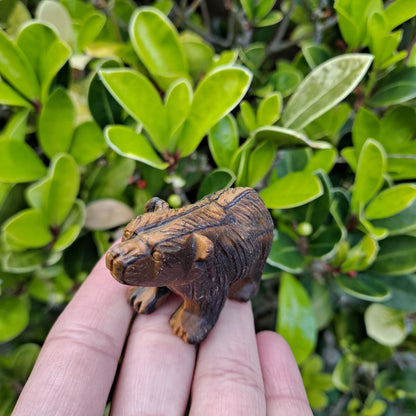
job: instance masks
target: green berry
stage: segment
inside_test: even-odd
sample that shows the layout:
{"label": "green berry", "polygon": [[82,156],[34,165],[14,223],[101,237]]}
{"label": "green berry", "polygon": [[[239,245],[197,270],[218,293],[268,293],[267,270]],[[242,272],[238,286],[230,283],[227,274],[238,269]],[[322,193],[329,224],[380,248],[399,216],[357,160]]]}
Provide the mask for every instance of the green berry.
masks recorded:
{"label": "green berry", "polygon": [[301,222],[303,223],[298,224],[297,231],[299,235],[304,236],[308,236],[312,234],[313,230],[312,226],[310,223],[306,222]]}
{"label": "green berry", "polygon": [[180,196],[175,194],[171,194],[168,198],[168,202],[169,204],[172,208],[178,208],[180,207],[182,202]]}

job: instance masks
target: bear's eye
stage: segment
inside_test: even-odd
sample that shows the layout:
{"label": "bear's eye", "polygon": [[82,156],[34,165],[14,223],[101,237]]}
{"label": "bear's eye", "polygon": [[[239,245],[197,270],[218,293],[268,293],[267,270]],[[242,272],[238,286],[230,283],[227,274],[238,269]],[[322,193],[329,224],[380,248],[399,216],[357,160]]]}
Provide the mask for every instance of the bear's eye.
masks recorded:
{"label": "bear's eye", "polygon": [[152,254],[153,259],[156,261],[160,261],[162,258],[162,254],[158,251],[154,251]]}

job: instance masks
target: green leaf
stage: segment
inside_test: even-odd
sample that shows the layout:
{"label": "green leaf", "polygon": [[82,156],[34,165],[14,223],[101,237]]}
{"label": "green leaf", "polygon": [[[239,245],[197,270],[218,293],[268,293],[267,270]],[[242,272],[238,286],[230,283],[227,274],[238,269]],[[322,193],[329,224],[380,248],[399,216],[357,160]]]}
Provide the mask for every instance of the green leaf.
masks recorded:
{"label": "green leaf", "polygon": [[[303,205],[294,209],[293,212],[295,219],[298,224],[304,222],[311,224],[313,231],[318,231],[319,227],[327,220],[331,203],[331,191],[332,185],[328,176],[321,171],[318,171],[316,175],[319,179],[322,185],[322,194],[307,205]],[[335,230],[334,233],[338,233]]]}
{"label": "green leaf", "polygon": [[102,167],[100,172],[97,175],[91,189],[90,200],[106,198],[123,199],[122,195],[128,184],[131,177],[134,173],[136,166],[136,162],[131,159],[123,157],[116,157],[109,166]]}
{"label": "green leaf", "polygon": [[149,7],[141,7],[136,11],[131,20],[129,31],[133,46],[141,60],[162,89],[166,90],[170,83],[176,79],[188,76],[188,67],[185,54],[175,27],[165,15],[157,9]]}
{"label": "green leaf", "polygon": [[95,160],[103,154],[107,147],[102,131],[94,121],[85,121],[76,127],[69,152],[74,158],[79,165],[87,164]]}
{"label": "green leaf", "polygon": [[416,97],[416,67],[405,67],[403,70],[395,71],[384,78],[383,82],[373,95],[368,101],[368,104],[374,107],[380,107],[389,106],[406,102]]}
{"label": "green leaf", "polygon": [[283,273],[281,280],[278,299],[278,311],[277,330],[280,335],[284,337],[290,346],[298,364],[305,360],[314,349],[317,338],[317,329],[312,307],[307,292],[299,282],[291,274]]}
{"label": "green leaf", "polygon": [[246,15],[248,19],[252,21],[254,17],[254,12],[255,4],[254,0],[240,0],[240,2]]}
{"label": "green leaf", "polygon": [[199,36],[192,32],[185,32],[181,34],[180,39],[189,67],[189,72],[193,80],[197,81],[201,76],[208,71],[208,69],[212,63],[214,55],[214,49]]}
{"label": "green leaf", "polygon": [[331,171],[336,162],[338,154],[336,148],[331,148],[325,149],[315,151],[312,156],[308,161],[304,169],[305,171],[314,172],[321,170],[327,174]]}
{"label": "green leaf", "polygon": [[268,186],[259,193],[268,208],[278,208],[282,209],[287,208],[291,208],[305,204],[319,197],[323,192],[322,185],[318,178],[309,172],[295,172],[289,174],[282,178],[277,180]]}
{"label": "green leaf", "polygon": [[9,139],[0,141],[0,182],[12,183],[27,182],[38,179],[46,174],[46,168],[31,147],[27,143]]}
{"label": "green leaf", "polygon": [[0,139],[8,139],[17,140],[22,142],[25,140],[27,125],[27,121],[29,114],[29,109],[24,108],[15,112],[9,119],[6,125],[2,131],[0,135]]}
{"label": "green leaf", "polygon": [[308,255],[312,257],[317,258],[330,255],[334,250],[335,252],[336,245],[341,239],[343,234],[341,228],[336,225],[332,225],[322,228],[310,238],[308,248]]}
{"label": "green leaf", "polygon": [[[403,401],[405,405],[400,411],[401,415],[399,416],[413,416],[415,408],[414,405],[414,398],[416,394],[416,370],[412,368],[393,366],[388,369],[379,373],[375,380],[376,391],[381,394],[390,401]],[[410,404],[410,406],[406,404],[405,398],[409,398],[408,404]]]}
{"label": "green leaf", "polygon": [[40,346],[36,344],[32,343],[25,343],[27,344],[20,345],[13,354],[13,373],[19,380],[26,381],[30,374],[34,365],[40,350]]}
{"label": "green leaf", "polygon": [[353,126],[352,133],[352,138],[355,149],[357,153],[361,152],[362,147],[367,140],[371,138],[377,140],[379,136],[380,130],[380,124],[378,119],[376,115],[369,110],[364,107],[360,107],[356,115]]}
{"label": "green leaf", "polygon": [[403,235],[386,238],[386,239],[379,242],[380,248],[378,255],[370,270],[373,273],[392,275],[398,275],[410,273],[416,270],[416,237]]}
{"label": "green leaf", "polygon": [[37,248],[45,246],[52,241],[52,235],[49,229],[48,224],[44,215],[42,212],[36,209],[28,209],[21,211],[6,222],[3,229],[5,234],[6,241],[27,248]]}
{"label": "green leaf", "polygon": [[109,124],[121,124],[123,120],[123,110],[121,106],[105,87],[99,75],[99,70],[105,68],[118,68],[122,66],[122,64],[119,60],[112,59],[105,60],[99,65],[91,79],[88,90],[88,104],[91,114],[98,125],[102,128]]}
{"label": "green leaf", "polygon": [[367,334],[376,341],[383,345],[394,347],[400,345],[406,337],[406,332],[404,318],[404,313],[396,311],[380,304],[372,304],[365,310],[364,318]]}
{"label": "green leaf", "polygon": [[416,16],[416,3],[412,0],[397,0],[389,4],[383,12],[385,16],[388,23],[388,29],[391,30],[396,27],[408,20]]}
{"label": "green leaf", "polygon": [[238,130],[235,118],[229,113],[210,129],[208,136],[208,142],[210,151],[214,160],[218,167],[225,168],[231,168],[231,161],[234,154],[237,150],[239,142]]}
{"label": "green leaf", "polygon": [[254,9],[254,13],[255,19],[259,21],[266,17],[268,13],[272,10],[273,7],[276,2],[276,0],[264,0],[257,2]]}
{"label": "green leaf", "polygon": [[408,274],[410,275],[394,276],[378,276],[378,280],[388,288],[391,294],[391,297],[383,302],[384,305],[393,309],[413,313],[411,312],[416,312],[416,275]]}
{"label": "green leaf", "polygon": [[46,155],[50,158],[61,152],[67,152],[70,147],[75,124],[75,108],[68,91],[62,88],[57,88],[48,98],[42,109],[39,119],[39,126],[38,135],[39,141]]}
{"label": "green leaf", "polygon": [[20,31],[17,41],[18,46],[23,51],[35,72],[38,79],[41,85],[41,101],[45,102],[49,93],[49,89],[53,79],[69,58],[71,54],[71,50],[66,44],[59,40],[58,36],[52,28],[38,22],[31,22]]}
{"label": "green leaf", "polygon": [[21,95],[11,87],[5,82],[0,79],[0,104],[11,106],[31,107],[31,104]]}
{"label": "green leaf", "polygon": [[289,129],[276,126],[268,126],[266,127],[262,127],[258,129],[254,132],[254,137],[256,141],[267,140],[274,142],[279,148],[291,147],[300,146],[307,146],[318,149],[324,149],[332,147],[329,143],[321,141],[317,141],[315,142],[310,140],[303,134],[294,130]]}
{"label": "green leaf", "polygon": [[231,170],[222,168],[224,169],[216,169],[210,172],[202,181],[198,191],[197,198],[198,200],[207,195],[222,189],[227,189],[235,182],[236,178],[235,174]]}
{"label": "green leaf", "polygon": [[351,391],[351,387],[353,383],[355,370],[354,365],[351,360],[349,356],[344,355],[338,362],[333,372],[332,376],[332,380],[336,388],[341,391],[347,393]]}
{"label": "green leaf", "polygon": [[129,127],[125,126],[113,125],[106,128],[104,132],[105,138],[109,146],[120,155],[145,163],[158,169],[164,169],[168,167],[167,163],[163,162],[151,146],[146,138],[141,134],[137,133]]}
{"label": "green leaf", "polygon": [[[180,80],[173,82],[166,93],[165,102],[167,121],[169,128],[169,137],[175,134],[183,124],[189,113],[193,94],[191,84],[185,79],[180,79]],[[173,151],[174,144],[170,139],[168,145]]]}
{"label": "green leaf", "polygon": [[50,0],[42,0],[39,4],[36,11],[36,16],[38,20],[44,23],[48,24],[52,26],[56,29],[60,36],[58,36],[72,46],[74,35],[73,27],[71,17],[66,8],[60,3],[56,1]]}
{"label": "green leaf", "polygon": [[44,179],[28,188],[27,193],[27,199],[33,207],[43,212],[45,219],[50,226],[60,226],[65,219],[72,208],[80,186],[80,174],[76,162],[70,155],[64,154],[60,154],[54,158],[49,169],[48,176]]}
{"label": "green leaf", "polygon": [[248,161],[248,169],[247,173],[246,182],[247,186],[253,187],[259,183],[264,177],[270,169],[275,159],[276,153],[276,147],[273,143],[266,141],[261,143],[250,153]]}
{"label": "green leaf", "polygon": [[391,296],[388,288],[375,277],[363,274],[359,274],[355,277],[351,277],[344,275],[339,275],[336,277],[336,281],[343,290],[349,294],[357,298],[369,301],[378,302],[386,300]]}
{"label": "green leaf", "polygon": [[97,38],[104,26],[106,22],[106,18],[104,14],[97,11],[95,13],[91,13],[84,21],[79,29],[77,40],[77,45],[79,50],[83,50]]}
{"label": "green leaf", "polygon": [[369,138],[364,144],[360,153],[352,196],[352,207],[353,211],[358,213],[361,209],[377,192],[381,187],[384,181],[383,176],[386,170],[386,156],[383,147],[377,142]]}
{"label": "green leaf", "polygon": [[416,185],[408,184],[402,184],[387,189],[376,196],[368,205],[365,211],[365,215],[367,219],[376,219],[388,217],[398,213],[409,206],[416,198]]}
{"label": "green leaf", "polygon": [[255,113],[251,105],[246,101],[242,101],[240,105],[240,112],[243,123],[249,132],[255,130],[257,127],[257,122]]}
{"label": "green leaf", "polygon": [[349,250],[347,255],[344,261],[341,266],[341,271],[345,273],[349,271],[359,271],[367,269],[374,261],[376,257],[379,250],[379,246],[376,240],[369,236],[370,235],[365,235],[358,243]]}
{"label": "green leaf", "polygon": [[25,56],[22,52],[9,38],[4,31],[0,30],[0,74],[18,91],[26,98],[32,101],[32,102],[40,99],[40,88],[39,83],[33,70]]}
{"label": "green leaf", "polygon": [[299,273],[303,270],[304,264],[304,257],[300,253],[296,243],[287,235],[280,231],[277,235],[273,240],[272,247],[268,258],[267,263],[272,266],[291,273]]}
{"label": "green leaf", "polygon": [[180,151],[182,157],[187,156],[195,150],[208,130],[235,107],[245,95],[251,82],[252,76],[248,70],[242,67],[220,67],[215,69],[205,76],[196,89],[188,117],[185,122],[183,131],[176,148]]}
{"label": "green leaf", "polygon": [[372,224],[376,227],[383,228],[387,229],[390,235],[402,234],[407,233],[415,229],[416,229],[416,204],[414,201],[409,207],[392,216],[377,220],[372,220]]}
{"label": "green leaf", "polygon": [[284,68],[280,68],[271,76],[271,80],[275,90],[279,91],[284,98],[292,94],[299,86],[303,78],[302,74],[299,70],[289,67]]}
{"label": "green leaf", "polygon": [[3,262],[3,266],[4,270],[13,273],[27,273],[32,272],[37,270],[44,265],[47,260],[48,254],[42,249],[30,249],[32,250],[18,251],[12,251],[6,254]]}
{"label": "green leaf", "polygon": [[262,100],[259,105],[257,111],[257,126],[260,127],[274,124],[280,117],[280,113],[282,108],[283,102],[281,94],[277,92],[269,95]]}
{"label": "green leaf", "polygon": [[[277,24],[278,23],[283,20],[283,14],[280,12],[276,10],[272,10],[268,15],[257,23],[256,22],[256,27],[265,27]],[[259,2],[260,5],[263,2]]]}
{"label": "green leaf", "polygon": [[27,301],[22,297],[5,297],[0,299],[0,342],[6,342],[14,338],[18,335],[25,329],[29,322],[29,310]]}
{"label": "green leaf", "polygon": [[60,228],[58,237],[53,247],[53,251],[62,251],[69,247],[76,239],[79,235],[81,231],[85,221],[85,216],[86,216],[84,203],[80,200],[76,200],[73,207]]}
{"label": "green leaf", "polygon": [[326,47],[322,45],[317,45],[311,42],[305,42],[302,46],[302,51],[305,59],[308,64],[312,69],[322,64],[326,61],[331,58],[331,54],[330,50]]}
{"label": "green leaf", "polygon": [[131,116],[141,123],[150,135],[153,142],[157,149],[162,153],[168,146],[168,125],[164,108],[159,94],[150,81],[143,74],[126,69],[105,69],[100,71],[101,78],[108,89],[113,96]]}
{"label": "green leaf", "polygon": [[296,92],[290,99],[282,114],[282,118],[283,126],[287,128],[300,129],[333,107],[348,95],[362,79],[370,66],[373,59],[372,55],[364,54],[346,54],[330,59],[313,70],[303,81],[299,86]]}

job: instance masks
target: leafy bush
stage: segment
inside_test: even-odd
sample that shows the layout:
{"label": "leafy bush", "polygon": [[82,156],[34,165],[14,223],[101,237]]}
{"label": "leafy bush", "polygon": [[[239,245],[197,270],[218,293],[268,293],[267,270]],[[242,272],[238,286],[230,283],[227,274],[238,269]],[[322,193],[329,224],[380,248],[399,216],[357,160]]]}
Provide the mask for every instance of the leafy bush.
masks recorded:
{"label": "leafy bush", "polygon": [[274,216],[277,232],[254,307],[257,329],[275,329],[288,340],[300,365],[310,402],[317,414],[348,415],[415,414],[416,378],[416,274],[416,129],[416,3],[412,0],[371,0],[301,1],[247,0],[223,2],[175,2],[160,0],[150,6],[138,7],[129,0],[91,4],[78,0],[43,0],[38,4],[9,1],[1,2],[0,61],[0,220],[1,224],[0,375],[0,415],[9,414],[51,324],[130,217],[142,213],[146,200],[155,195],[163,196],[173,208],[191,202],[211,192],[234,185],[255,187]]}

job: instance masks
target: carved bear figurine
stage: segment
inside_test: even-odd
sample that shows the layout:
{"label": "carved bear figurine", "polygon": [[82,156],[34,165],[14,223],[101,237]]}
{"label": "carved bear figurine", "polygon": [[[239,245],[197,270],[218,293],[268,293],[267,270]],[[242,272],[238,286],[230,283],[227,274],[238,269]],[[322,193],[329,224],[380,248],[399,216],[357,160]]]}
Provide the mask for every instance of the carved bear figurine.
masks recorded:
{"label": "carved bear figurine", "polygon": [[144,214],[131,221],[125,228],[121,243],[111,248],[106,255],[106,264],[112,275],[119,282],[133,286],[128,292],[129,302],[137,312],[147,314],[153,312],[173,292],[183,299],[182,305],[175,311],[170,320],[173,331],[186,342],[193,344],[203,341],[216,322],[227,297],[239,301],[247,301],[256,294],[263,269],[272,244],[273,232],[273,222],[269,212],[258,194],[252,188],[235,188],[216,192],[205,197],[195,204],[178,209],[170,209],[168,203],[158,198],[153,198],[146,203]]}

